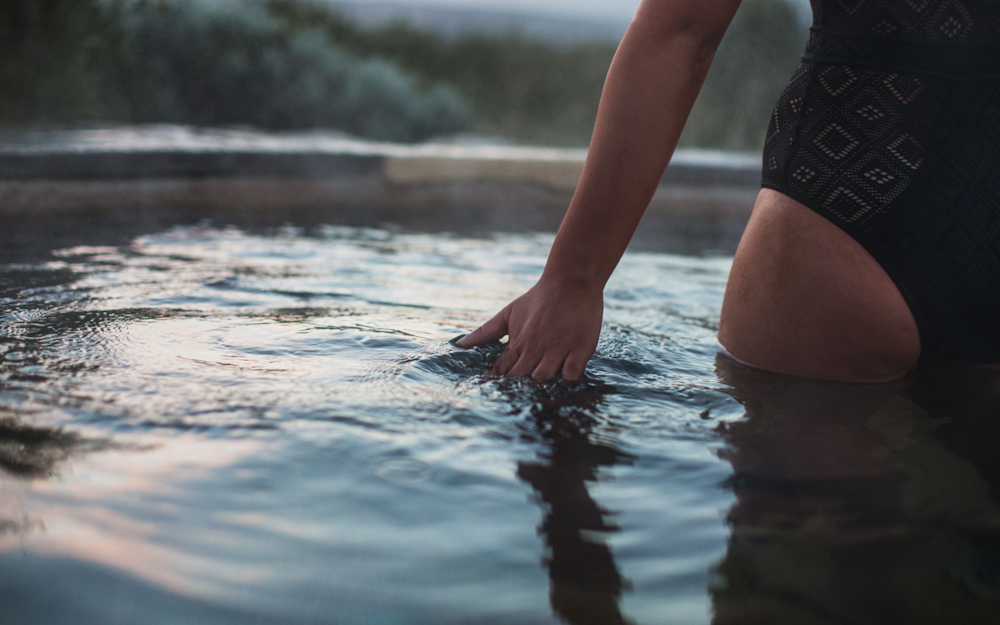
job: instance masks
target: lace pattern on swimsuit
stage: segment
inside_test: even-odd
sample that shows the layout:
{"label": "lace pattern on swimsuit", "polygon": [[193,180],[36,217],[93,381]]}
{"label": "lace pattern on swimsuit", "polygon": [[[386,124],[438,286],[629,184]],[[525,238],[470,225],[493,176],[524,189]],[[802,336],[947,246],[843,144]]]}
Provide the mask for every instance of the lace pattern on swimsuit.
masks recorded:
{"label": "lace pattern on swimsuit", "polygon": [[942,95],[948,86],[940,80],[869,68],[837,64],[816,65],[806,62],[800,68],[782,95],[772,118],[765,145],[764,182],[820,211],[851,233],[865,228],[908,188],[925,162]]}
{"label": "lace pattern on swimsuit", "polygon": [[862,244],[888,273],[908,303],[920,329],[922,358],[945,357],[1000,363],[1000,0],[813,0],[814,30],[800,66],[781,95],[770,121],[763,157],[763,185],[780,191],[828,218]]}
{"label": "lace pattern on swimsuit", "polygon": [[828,28],[885,37],[908,38],[926,41],[956,41],[995,40],[1000,34],[1000,0],[811,0],[814,16],[814,22]]}

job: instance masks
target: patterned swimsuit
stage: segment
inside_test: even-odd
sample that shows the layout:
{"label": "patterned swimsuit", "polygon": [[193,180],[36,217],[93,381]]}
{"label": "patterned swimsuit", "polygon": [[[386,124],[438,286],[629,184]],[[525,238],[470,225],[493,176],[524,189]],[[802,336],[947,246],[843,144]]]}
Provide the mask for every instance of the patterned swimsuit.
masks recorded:
{"label": "patterned swimsuit", "polygon": [[812,0],[814,23],[803,60],[782,95],[772,117],[765,145],[762,185],[787,195],[832,221],[859,242],[889,274],[908,303],[919,327],[923,359],[944,357],[983,362],[1000,362],[1000,0]]}

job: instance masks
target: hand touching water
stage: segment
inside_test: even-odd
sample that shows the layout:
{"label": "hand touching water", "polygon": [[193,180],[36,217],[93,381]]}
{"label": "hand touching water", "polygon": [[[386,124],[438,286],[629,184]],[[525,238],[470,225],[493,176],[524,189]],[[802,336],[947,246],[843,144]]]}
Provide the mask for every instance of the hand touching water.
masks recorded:
{"label": "hand touching water", "polygon": [[505,376],[531,375],[538,380],[560,375],[566,379],[579,379],[596,348],[603,314],[603,287],[616,267],[659,184],[707,72],[714,52],[740,4],[739,0],[643,0],[614,58],[604,86],[596,123],[581,180],[554,242],[540,282],[481,327],[456,343],[461,347],[474,347],[507,334],[509,341],[493,372]]}
{"label": "hand touching water", "polygon": [[509,337],[506,348],[495,365],[493,373],[504,376],[517,377],[528,375],[539,380],[549,379],[561,375],[562,379],[575,380],[582,376],[587,363],[596,350],[603,316],[603,289],[560,284],[544,277],[526,293],[511,303],[485,324],[457,342],[459,347],[472,348],[505,336]]}

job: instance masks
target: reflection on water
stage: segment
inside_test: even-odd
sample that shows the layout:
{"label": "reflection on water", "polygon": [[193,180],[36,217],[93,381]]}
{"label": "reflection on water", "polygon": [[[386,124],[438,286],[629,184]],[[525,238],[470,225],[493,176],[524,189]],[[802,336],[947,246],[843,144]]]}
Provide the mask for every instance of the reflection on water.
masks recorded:
{"label": "reflection on water", "polygon": [[543,265],[548,237],[510,237],[487,240],[346,228],[280,229],[261,234],[206,225],[129,238],[125,244],[79,242],[49,254],[20,250],[0,268],[0,593],[20,600],[0,603],[0,621],[30,624],[141,622],[129,615],[156,614],[162,623],[561,623],[595,625],[633,623],[1000,623],[1000,374],[945,366],[890,385],[845,385],[802,380],[747,369],[719,356],[714,334],[729,259],[628,254],[608,289],[604,332],[586,383],[574,385],[511,381],[484,376],[501,346],[462,352],[449,342],[531,284]]}
{"label": "reflection on water", "polygon": [[994,452],[1000,431],[1000,399],[997,374],[969,369],[926,370],[907,382],[877,385],[847,385],[792,379],[751,370],[720,356],[717,362],[720,377],[747,411],[746,419],[719,428],[727,447],[721,455],[734,466],[730,486],[738,498],[727,517],[733,531],[728,552],[718,568],[722,582],[712,590],[716,623],[1000,623],[1000,509],[996,499],[999,462]]}
{"label": "reflection on water", "polygon": [[[460,351],[447,341],[531,284],[543,264],[548,236],[482,240],[345,228],[279,229],[260,236],[232,228],[194,227],[134,238],[125,245],[91,244],[84,240],[48,255],[20,251],[1,268],[0,409],[18,419],[18,431],[7,437],[11,471],[0,472],[0,517],[21,523],[18,538],[0,539],[0,590],[23,597],[18,604],[0,604],[0,619],[26,623],[105,623],[111,614],[157,612],[167,622],[523,622],[618,623],[654,620],[664,609],[680,616],[676,622],[702,622],[710,609],[705,587],[722,532],[715,490],[702,491],[700,508],[654,523],[690,545],[686,560],[663,568],[654,554],[672,542],[618,530],[619,519],[646,515],[675,496],[660,491],[660,473],[683,456],[675,484],[716,484],[725,473],[705,444],[713,439],[709,422],[691,423],[686,414],[731,401],[712,390],[713,373],[699,364],[712,353],[713,301],[721,292],[729,260],[637,255],[629,258],[609,303],[609,325],[591,373],[606,382],[576,387],[525,385],[483,376],[497,351]],[[133,589],[123,603],[93,603],[92,598],[125,587]],[[625,484],[640,497],[615,500],[616,485]],[[58,606],[44,599],[53,590],[65,598]]]}
{"label": "reflection on water", "polygon": [[[16,417],[0,417],[0,476],[7,474],[22,480],[38,480],[52,477],[58,471],[58,466],[73,457],[85,453],[109,449],[113,447],[110,441],[90,439],[73,432],[66,431],[62,428],[34,427],[24,424]],[[29,532],[44,529],[44,522],[23,513],[9,511],[0,506],[0,540],[12,537],[22,537]]]}
{"label": "reflection on water", "polygon": [[22,478],[33,479],[50,477],[54,472],[57,465],[76,453],[97,450],[107,445],[97,441],[90,441],[75,433],[65,431],[61,428],[33,427],[24,424],[15,418],[0,418],[0,470]]}
{"label": "reflection on water", "polygon": [[544,563],[549,572],[551,605],[556,614],[571,625],[616,624],[629,622],[622,616],[619,604],[622,593],[629,586],[617,567],[610,547],[601,537],[621,529],[608,519],[612,513],[598,505],[589,493],[587,484],[598,482],[600,470],[631,462],[631,456],[617,450],[612,443],[595,440],[594,429],[601,396],[600,387],[581,385],[576,387],[544,386],[534,390],[530,421],[533,432],[545,444],[537,462],[518,462],[517,476],[532,486],[546,514],[538,530],[544,538],[549,551]]}

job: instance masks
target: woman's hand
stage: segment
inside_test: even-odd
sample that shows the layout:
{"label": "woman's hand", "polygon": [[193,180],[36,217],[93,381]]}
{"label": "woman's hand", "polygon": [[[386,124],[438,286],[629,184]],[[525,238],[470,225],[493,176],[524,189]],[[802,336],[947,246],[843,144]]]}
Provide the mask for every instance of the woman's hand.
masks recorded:
{"label": "woman's hand", "polygon": [[560,284],[543,276],[534,287],[506,307],[488,322],[457,342],[459,347],[472,348],[505,336],[509,337],[506,348],[495,365],[493,373],[501,376],[518,377],[528,375],[539,380],[549,379],[561,374],[562,379],[575,380],[582,377],[587,363],[596,350],[603,316],[603,289],[596,287]]}
{"label": "woman's hand", "polygon": [[555,239],[540,282],[473,333],[457,342],[460,347],[474,347],[506,335],[510,338],[493,371],[498,374],[546,379],[560,375],[565,379],[579,379],[597,346],[603,311],[603,288],[624,252],[646,208],[657,189],[708,70],[713,54],[741,0],[644,0],[619,47],[606,80],[588,155],[579,185]]}

